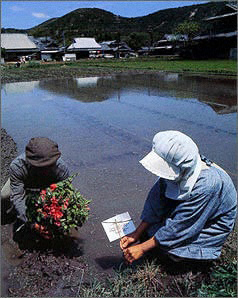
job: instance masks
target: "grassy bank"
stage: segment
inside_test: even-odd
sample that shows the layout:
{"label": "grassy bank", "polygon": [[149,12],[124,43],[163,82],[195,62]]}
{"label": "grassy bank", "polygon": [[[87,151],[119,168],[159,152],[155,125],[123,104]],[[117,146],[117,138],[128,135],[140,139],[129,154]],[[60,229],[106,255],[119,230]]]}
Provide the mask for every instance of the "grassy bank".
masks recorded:
{"label": "grassy bank", "polygon": [[236,61],[228,60],[168,60],[156,58],[137,58],[135,59],[124,59],[102,60],[84,60],[80,63],[80,67],[95,67],[104,68],[132,70],[146,70],[163,71],[186,72],[191,72],[213,74],[225,74],[236,75]]}
{"label": "grassy bank", "polygon": [[183,269],[187,266],[183,264],[177,265],[177,270],[181,270],[179,275],[176,271],[172,274],[167,272],[156,260],[150,261],[146,260],[136,267],[129,267],[124,270],[120,270],[115,278],[111,279],[107,279],[104,283],[98,281],[94,278],[88,285],[82,284],[81,293],[84,297],[237,297],[236,281],[237,277],[237,261],[230,262],[227,264],[220,264],[214,265],[210,268],[206,267],[199,271],[186,271]]}
{"label": "grassy bank", "polygon": [[232,60],[176,60],[153,58],[136,58],[132,59],[110,59],[106,60],[100,59],[82,59],[75,62],[45,62],[33,61],[27,63],[16,69],[15,64],[6,64],[1,67],[2,82],[10,82],[36,80],[50,78],[60,78],[79,77],[93,75],[106,75],[116,73],[133,72],[142,73],[163,71],[172,72],[186,73],[208,75],[236,76],[237,70],[237,62]]}

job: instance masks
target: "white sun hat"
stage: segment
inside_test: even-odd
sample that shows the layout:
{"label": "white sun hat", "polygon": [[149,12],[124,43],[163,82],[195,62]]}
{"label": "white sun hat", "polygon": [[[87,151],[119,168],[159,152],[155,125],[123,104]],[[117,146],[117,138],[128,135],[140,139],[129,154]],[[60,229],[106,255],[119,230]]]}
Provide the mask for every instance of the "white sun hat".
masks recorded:
{"label": "white sun hat", "polygon": [[145,156],[142,160],[139,161],[146,169],[157,176],[170,180],[174,180],[179,177],[180,171],[178,167],[174,165],[169,163],[157,154],[154,148],[153,148],[151,152]]}
{"label": "white sun hat", "polygon": [[156,134],[153,139],[152,148],[151,152],[144,157],[140,162],[145,168],[154,174],[162,178],[170,180],[175,180],[179,183],[180,193],[179,197],[181,198],[188,195],[191,191],[193,187],[196,182],[201,170],[201,161],[200,156],[197,145],[193,141],[190,137],[178,131],[168,130],[170,131],[163,131]]}

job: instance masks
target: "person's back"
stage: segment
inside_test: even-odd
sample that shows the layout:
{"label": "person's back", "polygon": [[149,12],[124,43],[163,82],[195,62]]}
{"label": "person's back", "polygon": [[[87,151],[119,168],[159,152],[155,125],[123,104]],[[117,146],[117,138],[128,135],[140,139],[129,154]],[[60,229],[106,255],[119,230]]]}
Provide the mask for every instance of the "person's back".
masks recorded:
{"label": "person's back", "polygon": [[69,172],[68,168],[61,157],[61,153],[58,148],[58,144],[48,138],[42,137],[37,137],[31,139],[27,145],[24,153],[15,158],[10,165],[10,171],[9,169],[10,176],[1,193],[1,198],[5,198],[10,197],[10,200],[15,208],[17,213],[17,216],[20,221],[27,222],[26,213],[26,207],[25,202],[27,191],[32,190],[39,191],[39,190],[49,186],[50,184],[59,182],[69,177]]}

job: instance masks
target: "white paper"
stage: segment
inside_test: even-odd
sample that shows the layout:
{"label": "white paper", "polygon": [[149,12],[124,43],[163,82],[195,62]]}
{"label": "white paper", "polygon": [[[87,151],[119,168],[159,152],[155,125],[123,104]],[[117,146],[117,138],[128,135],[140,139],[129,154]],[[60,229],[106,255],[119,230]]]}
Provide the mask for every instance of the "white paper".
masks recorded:
{"label": "white paper", "polygon": [[102,222],[103,227],[107,235],[110,242],[119,239],[135,230],[135,227],[133,222],[128,212],[127,212],[120,214],[106,220]]}

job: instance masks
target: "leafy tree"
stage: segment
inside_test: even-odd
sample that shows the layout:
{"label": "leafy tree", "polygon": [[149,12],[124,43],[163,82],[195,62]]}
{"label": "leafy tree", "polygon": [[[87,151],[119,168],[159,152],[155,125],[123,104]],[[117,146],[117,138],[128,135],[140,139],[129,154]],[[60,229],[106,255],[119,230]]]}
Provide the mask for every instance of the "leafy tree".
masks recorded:
{"label": "leafy tree", "polygon": [[190,40],[198,34],[200,30],[200,26],[197,22],[185,21],[182,23],[178,24],[178,25],[175,29],[175,34],[179,34],[186,35],[188,36],[188,40]]}
{"label": "leafy tree", "polygon": [[126,41],[129,47],[136,50],[140,48],[146,44],[149,38],[149,34],[148,33],[140,32],[133,32],[127,37],[125,41]]}

